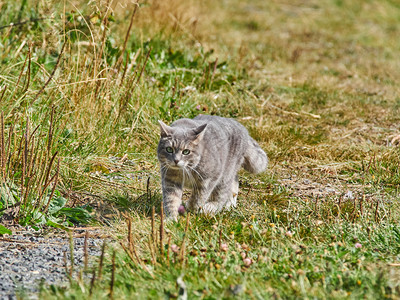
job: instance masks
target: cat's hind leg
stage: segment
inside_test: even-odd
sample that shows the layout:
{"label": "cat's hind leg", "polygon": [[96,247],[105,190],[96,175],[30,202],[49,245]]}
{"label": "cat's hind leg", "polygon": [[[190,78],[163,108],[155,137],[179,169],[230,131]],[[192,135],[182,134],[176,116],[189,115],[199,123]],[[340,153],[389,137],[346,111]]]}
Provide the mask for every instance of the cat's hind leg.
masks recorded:
{"label": "cat's hind leg", "polygon": [[213,215],[217,213],[223,209],[224,208],[224,204],[222,204],[216,201],[207,201],[202,207],[200,211],[204,214],[207,215]]}
{"label": "cat's hind leg", "polygon": [[189,210],[196,213],[200,211],[202,211],[202,209],[205,204],[211,196],[212,192],[216,187],[216,182],[210,179],[207,179],[197,186],[193,188],[191,197],[190,198],[186,205]]}
{"label": "cat's hind leg", "polygon": [[210,197],[206,203],[202,206],[201,211],[206,214],[214,214],[226,208],[228,208],[234,204],[234,202],[236,206],[236,199],[233,195],[233,187],[235,186],[233,180],[226,182],[222,182],[216,186],[212,193]]}

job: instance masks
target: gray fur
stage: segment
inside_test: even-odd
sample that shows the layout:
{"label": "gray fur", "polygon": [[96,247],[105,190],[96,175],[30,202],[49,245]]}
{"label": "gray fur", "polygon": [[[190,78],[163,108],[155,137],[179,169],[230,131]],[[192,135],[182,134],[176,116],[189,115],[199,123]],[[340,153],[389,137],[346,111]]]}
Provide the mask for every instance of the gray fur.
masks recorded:
{"label": "gray fur", "polygon": [[[250,172],[256,174],[266,170],[268,163],[267,156],[254,139],[250,137],[246,128],[233,119],[204,115],[200,115],[192,119],[181,119],[174,122],[169,126],[160,121],[161,136],[157,151],[158,157],[161,167],[162,187],[164,207],[167,217],[176,220],[178,215],[178,209],[182,202],[182,193],[184,188],[192,189],[192,194],[186,206],[191,211],[198,211],[208,214],[213,214],[225,208],[235,207],[239,186],[237,173],[241,167]],[[172,147],[173,153],[167,153],[167,147]],[[190,150],[189,154],[182,153],[185,149]]]}

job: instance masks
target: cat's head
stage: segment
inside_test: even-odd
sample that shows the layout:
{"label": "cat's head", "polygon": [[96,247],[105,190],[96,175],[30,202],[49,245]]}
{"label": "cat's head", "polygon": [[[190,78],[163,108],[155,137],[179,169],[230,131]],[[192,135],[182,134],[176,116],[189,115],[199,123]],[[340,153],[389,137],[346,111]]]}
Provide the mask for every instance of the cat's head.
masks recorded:
{"label": "cat's head", "polygon": [[159,120],[160,126],[161,136],[158,148],[158,158],[162,166],[166,166],[175,169],[193,168],[197,166],[201,159],[203,146],[201,142],[206,128],[207,124],[202,125],[194,128],[171,127]]}

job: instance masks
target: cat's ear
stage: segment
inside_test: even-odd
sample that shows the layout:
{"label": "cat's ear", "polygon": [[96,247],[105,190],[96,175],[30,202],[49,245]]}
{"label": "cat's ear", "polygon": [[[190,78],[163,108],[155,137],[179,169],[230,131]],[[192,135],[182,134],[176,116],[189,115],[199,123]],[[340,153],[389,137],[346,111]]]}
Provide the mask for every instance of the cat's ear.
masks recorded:
{"label": "cat's ear", "polygon": [[172,128],[164,123],[160,120],[159,119],[160,129],[161,137],[166,137],[171,135],[172,133]]}
{"label": "cat's ear", "polygon": [[205,130],[207,126],[207,124],[204,124],[194,129],[193,130],[194,135],[196,140],[201,140],[204,134]]}

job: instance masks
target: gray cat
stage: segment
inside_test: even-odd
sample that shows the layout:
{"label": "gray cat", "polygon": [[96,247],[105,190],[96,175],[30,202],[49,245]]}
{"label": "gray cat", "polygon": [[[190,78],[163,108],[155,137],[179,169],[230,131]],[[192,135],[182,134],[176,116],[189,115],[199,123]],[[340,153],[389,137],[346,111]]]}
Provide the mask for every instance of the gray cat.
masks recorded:
{"label": "gray cat", "polygon": [[192,119],[180,119],[174,122],[169,126],[160,121],[161,136],[158,146],[157,153],[161,168],[162,186],[164,209],[168,219],[177,220],[178,210],[182,202],[183,189],[188,188],[192,190],[191,196],[186,206],[191,211],[213,214],[224,209],[236,205],[239,186],[237,173],[241,167],[250,172],[256,174],[266,170],[268,163],[267,156],[254,139],[250,137],[246,128],[235,120],[216,116],[200,115]]}

